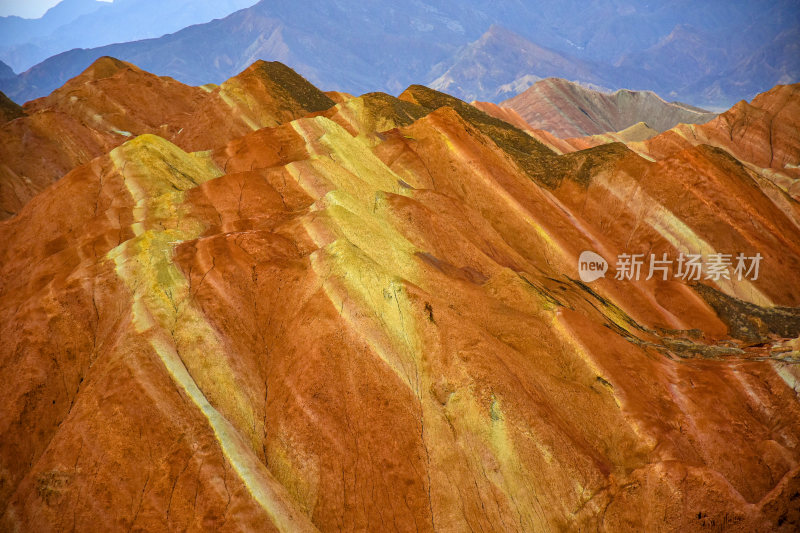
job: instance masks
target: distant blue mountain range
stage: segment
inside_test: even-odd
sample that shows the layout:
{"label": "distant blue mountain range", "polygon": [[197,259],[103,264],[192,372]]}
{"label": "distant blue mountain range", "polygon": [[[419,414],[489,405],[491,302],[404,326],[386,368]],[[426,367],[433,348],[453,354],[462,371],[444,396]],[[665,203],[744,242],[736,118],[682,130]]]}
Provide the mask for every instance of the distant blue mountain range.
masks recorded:
{"label": "distant blue mountain range", "polygon": [[0,17],[0,59],[17,72],[23,71],[51,56],[76,48],[88,48],[161,36],[176,31],[193,24],[201,23],[226,16],[238,10],[255,4],[257,0],[116,0],[112,3],[95,0],[64,0],[48,10],[40,19],[25,19],[18,17]]}
{"label": "distant blue mountain range", "polygon": [[[396,93],[413,83],[444,84],[455,96],[499,101],[527,87],[539,77],[556,76],[604,88],[651,89],[670,99],[720,109],[779,84],[800,80],[800,11],[796,0],[760,1],[573,1],[414,0],[410,1],[340,0],[326,3],[303,0],[265,0],[222,19],[192,26],[159,38],[66,52],[49,58],[18,77],[0,82],[0,88],[18,102],[47,94],[105,54],[132,62],[149,71],[192,84],[224,81],[258,59],[281,60],[322,88],[359,93],[377,90]],[[139,10],[139,21],[170,6],[170,0],[120,0],[78,19],[108,26],[110,34],[121,21],[111,12],[126,3]]]}

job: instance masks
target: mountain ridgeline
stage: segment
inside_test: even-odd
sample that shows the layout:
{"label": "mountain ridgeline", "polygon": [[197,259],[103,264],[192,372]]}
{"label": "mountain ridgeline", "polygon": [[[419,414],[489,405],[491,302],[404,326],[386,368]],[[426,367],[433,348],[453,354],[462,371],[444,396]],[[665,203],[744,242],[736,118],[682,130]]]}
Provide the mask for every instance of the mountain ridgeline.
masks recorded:
{"label": "mountain ridgeline", "polygon": [[[379,90],[396,95],[410,84],[422,82],[467,101],[484,99],[495,103],[515,95],[542,78],[559,77],[596,88],[652,90],[666,98],[721,110],[775,86],[800,81],[800,55],[796,53],[800,15],[795,1],[694,3],[678,0],[654,3],[641,0],[551,3],[541,0],[501,4],[487,0],[411,2],[401,7],[392,3],[345,1],[321,4],[307,0],[265,0],[216,20],[208,20],[249,1],[208,2],[118,0],[69,23],[32,49],[30,44],[17,44],[18,49],[0,57],[21,75],[0,81],[0,89],[19,104],[48,94],[103,56],[113,56],[187,84],[222,83],[258,59],[279,60],[321,87],[356,94]],[[185,20],[188,13],[208,21],[178,30],[177,20]],[[55,55],[33,66],[21,58],[27,53]],[[136,34],[134,28],[150,28],[152,33]]]}

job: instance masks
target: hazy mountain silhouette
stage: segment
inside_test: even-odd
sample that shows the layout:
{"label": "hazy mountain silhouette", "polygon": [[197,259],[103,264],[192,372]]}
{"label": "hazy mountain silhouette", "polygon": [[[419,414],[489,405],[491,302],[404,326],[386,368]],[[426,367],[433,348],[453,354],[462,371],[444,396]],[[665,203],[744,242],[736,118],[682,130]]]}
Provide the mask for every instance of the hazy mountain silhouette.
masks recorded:
{"label": "hazy mountain silhouette", "polygon": [[[799,12],[793,1],[704,3],[674,0],[654,6],[642,1],[496,3],[485,0],[436,0],[398,5],[375,1],[314,4],[305,0],[264,1],[222,19],[190,27],[159,38],[66,52],[38,64],[12,82],[2,82],[0,89],[19,102],[49,93],[105,54],[134,62],[147,70],[192,84],[224,81],[257,59],[282,60],[321,87],[358,93],[379,89],[394,93],[419,80],[431,83],[446,75],[454,79],[447,84],[458,95],[499,101],[542,77],[553,76],[600,84],[611,89],[624,88],[655,91],[671,99],[720,108],[781,83],[793,82],[798,76],[796,45]],[[509,30],[502,36],[487,32],[493,23]],[[477,69],[487,73],[472,80],[468,74]],[[120,30],[115,22],[103,26],[111,33]]]}
{"label": "hazy mountain silhouette", "polygon": [[95,0],[65,0],[52,8],[40,19],[22,19],[18,17],[0,17],[0,59],[8,63],[16,72],[21,72],[51,56],[76,48],[90,48],[115,43],[158,37],[194,24],[207,22],[213,19],[223,17],[237,10],[253,5],[257,0],[115,0],[112,4]]}

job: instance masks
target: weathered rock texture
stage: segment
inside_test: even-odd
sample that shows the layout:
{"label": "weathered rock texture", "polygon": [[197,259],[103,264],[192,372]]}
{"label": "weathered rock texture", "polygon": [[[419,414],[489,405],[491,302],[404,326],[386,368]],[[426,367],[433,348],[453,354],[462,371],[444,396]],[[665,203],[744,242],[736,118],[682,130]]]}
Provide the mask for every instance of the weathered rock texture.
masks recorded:
{"label": "weathered rock texture", "polygon": [[[681,124],[661,134],[639,142],[634,138],[629,139],[628,146],[646,158],[656,160],[671,158],[692,147],[703,145],[714,146],[733,156],[752,172],[769,181],[796,200],[800,199],[800,99],[800,84],[778,86],[754,98],[752,102],[742,101],[710,122],[701,125]],[[621,133],[565,139],[564,143],[574,149],[580,150],[622,140]]]}
{"label": "weathered rock texture", "polygon": [[[800,288],[800,207],[778,187],[721,149],[698,143],[652,161],[618,142],[560,155],[526,132],[445,94],[414,85],[397,98],[379,93],[331,101],[282,68],[259,65],[207,94],[124,66],[109,77],[96,75],[68,86],[50,112],[41,100],[10,124],[22,129],[52,113],[62,121],[27,157],[49,159],[49,149],[77,165],[0,225],[0,474],[0,529],[7,531],[389,531],[705,531],[795,531],[800,525],[800,404],[797,397]],[[754,281],[615,281],[613,263],[607,277],[588,285],[578,282],[577,256],[591,249],[610,259],[621,253],[762,253],[761,275]],[[752,147],[770,140],[761,129],[749,133]],[[113,136],[112,127],[133,133],[126,142]]]}
{"label": "weathered rock texture", "polygon": [[520,94],[505,101],[500,105],[513,109],[534,128],[545,130],[561,138],[577,137],[621,131],[642,121],[660,133],[681,123],[702,124],[714,118],[716,114],[678,103],[668,103],[652,92],[642,91],[619,90],[610,94],[589,89],[575,83],[560,78],[549,78],[538,82]]}

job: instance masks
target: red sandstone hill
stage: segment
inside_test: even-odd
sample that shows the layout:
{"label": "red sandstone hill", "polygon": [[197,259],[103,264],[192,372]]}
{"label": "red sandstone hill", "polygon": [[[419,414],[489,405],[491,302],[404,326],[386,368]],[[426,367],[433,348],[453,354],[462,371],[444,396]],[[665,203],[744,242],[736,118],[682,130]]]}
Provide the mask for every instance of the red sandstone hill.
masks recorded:
{"label": "red sandstone hill", "polygon": [[639,122],[644,122],[656,131],[664,131],[680,123],[704,123],[714,118],[716,114],[682,104],[665,102],[653,92],[621,90],[609,94],[593,90],[563,79],[549,78],[538,82],[517,96],[504,101],[501,105],[513,109],[534,128],[545,130],[561,138],[576,137],[620,131]]}
{"label": "red sandstone hill", "polygon": [[560,154],[575,151],[575,147],[567,141],[558,137],[547,131],[534,128],[529,124],[513,109],[488,102],[473,101],[471,105],[490,115],[504,121],[522,130]]}
{"label": "red sandstone hill", "polygon": [[[657,160],[670,158],[694,146],[707,145],[719,148],[734,156],[760,179],[770,181],[781,191],[797,200],[800,196],[800,138],[797,134],[800,123],[800,84],[776,87],[758,96],[751,102],[742,101],[710,122],[701,125],[681,124],[659,135],[651,137],[641,142],[632,142],[628,145],[646,158]],[[585,149],[620,140],[619,135],[607,134],[564,140],[564,144],[575,149]]]}
{"label": "red sandstone hill", "polygon": [[50,95],[24,104],[25,118],[0,125],[0,219],[13,215],[33,196],[75,167],[105,153],[133,137],[147,133],[156,134],[189,151],[211,149],[225,140],[265,126],[272,126],[298,117],[307,112],[325,109],[333,105],[331,100],[291,70],[279,63],[258,62],[220,86],[191,87],[166,77],[158,77],[123,61],[105,57],[97,60],[81,74]]}
{"label": "red sandstone hill", "polygon": [[[4,138],[30,144],[36,126],[42,138],[3,166],[22,165],[63,154],[64,177],[48,174],[39,193],[0,225],[0,403],[0,529],[9,531],[120,530],[173,531],[550,531],[554,530],[795,531],[800,525],[797,503],[800,490],[800,366],[800,206],[774,183],[721,147],[691,143],[653,158],[637,144],[610,143],[562,155],[516,126],[438,91],[412,85],[397,98],[380,93],[331,100],[280,65],[258,64],[219,88],[194,89],[109,60],[2,127]],[[615,279],[619,254],[738,254],[763,255],[758,279]],[[612,261],[606,279],[579,282],[578,256],[591,249]],[[746,146],[773,146],[773,161],[789,161],[792,148],[761,127],[748,129]],[[796,119],[797,95],[778,88],[783,104],[764,94],[760,107],[790,123]],[[132,137],[111,136],[124,125]]]}
{"label": "red sandstone hill", "polygon": [[648,151],[654,157],[668,156],[691,145],[708,144],[720,147],[738,158],[763,168],[793,171],[800,167],[800,136],[797,131],[800,126],[800,84],[777,86],[771,90],[755,97],[750,103],[742,101],[709,123],[701,125],[681,125],[647,143]]}

